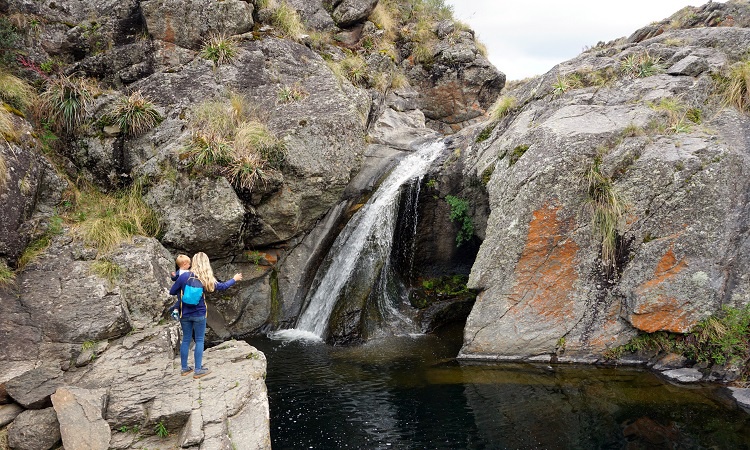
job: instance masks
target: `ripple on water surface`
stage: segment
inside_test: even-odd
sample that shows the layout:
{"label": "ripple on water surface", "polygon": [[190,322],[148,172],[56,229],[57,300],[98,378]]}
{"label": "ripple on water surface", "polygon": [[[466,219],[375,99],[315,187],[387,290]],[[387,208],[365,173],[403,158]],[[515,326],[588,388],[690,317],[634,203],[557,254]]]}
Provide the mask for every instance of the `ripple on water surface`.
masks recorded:
{"label": "ripple on water surface", "polygon": [[269,389],[273,448],[277,450],[306,448],[409,449],[597,448],[610,449],[633,448],[717,448],[750,449],[750,415],[735,408],[719,389],[703,387],[678,387],[664,382],[649,372],[631,369],[515,364],[458,364],[453,359],[461,342],[430,336],[388,338],[358,347],[333,347],[307,340],[286,340],[250,339],[250,343],[265,352],[268,360],[267,384]]}

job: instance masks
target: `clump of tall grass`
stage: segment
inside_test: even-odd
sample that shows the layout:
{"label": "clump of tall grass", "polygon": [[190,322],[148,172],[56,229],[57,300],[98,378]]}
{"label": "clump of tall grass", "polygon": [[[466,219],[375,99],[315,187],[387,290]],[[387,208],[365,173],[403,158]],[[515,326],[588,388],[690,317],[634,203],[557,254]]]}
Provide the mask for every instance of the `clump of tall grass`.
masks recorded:
{"label": "clump of tall grass", "polygon": [[10,285],[14,283],[15,279],[15,275],[14,271],[10,269],[4,260],[0,260],[0,287]]}
{"label": "clump of tall grass", "polygon": [[659,57],[653,57],[647,52],[636,54],[629,54],[621,63],[621,72],[625,75],[634,78],[642,78],[652,76],[664,72],[665,69]]}
{"label": "clump of tall grass", "polygon": [[154,127],[160,123],[162,118],[148,98],[143,96],[140,91],[136,91],[127,97],[121,97],[117,102],[110,115],[112,121],[119,126],[123,133],[129,135],[138,135]]}
{"label": "clump of tall grass", "polygon": [[16,109],[23,111],[27,111],[38,102],[37,94],[32,86],[25,81],[7,72],[0,67],[0,86],[3,86],[0,90],[0,99]]}
{"label": "clump of tall grass", "polygon": [[294,7],[290,6],[286,1],[282,1],[273,11],[271,18],[272,25],[278,29],[283,36],[293,40],[299,40],[301,35],[305,34],[305,27],[301,20],[299,14]]}
{"label": "clump of tall grass", "polygon": [[121,243],[126,241],[137,235],[150,236],[156,236],[161,229],[157,215],[143,200],[140,187],[137,183],[125,190],[111,195],[100,192],[94,188],[86,186],[74,192],[73,207],[64,213],[64,218],[72,224],[73,234],[87,245],[97,249],[100,254],[110,251]]}
{"label": "clump of tall grass", "polygon": [[20,138],[20,134],[18,130],[14,125],[12,117],[12,113],[0,106],[0,139],[10,142],[16,142]]}
{"label": "clump of tall grass", "polygon": [[511,113],[518,105],[516,97],[512,96],[501,96],[490,108],[490,118],[494,121],[499,120]]}
{"label": "clump of tall grass", "polygon": [[607,271],[616,268],[616,258],[618,230],[623,220],[627,208],[625,200],[615,186],[611,178],[602,173],[601,166],[601,156],[596,156],[586,172],[584,177],[587,185],[587,193],[586,204],[591,214],[591,225],[595,234],[601,241],[601,261]]}
{"label": "clump of tall grass", "polygon": [[750,60],[744,60],[738,62],[731,66],[728,76],[720,81],[720,86],[723,99],[726,105],[733,106],[744,112],[750,112]]}
{"label": "clump of tall grass", "polygon": [[202,46],[200,53],[201,57],[208,60],[213,61],[215,66],[219,66],[225,64],[229,64],[234,61],[238,53],[238,47],[233,38],[222,33],[217,34],[213,34],[206,38]]}
{"label": "clump of tall grass", "polygon": [[91,269],[94,273],[102,278],[107,279],[110,283],[114,283],[118,279],[122,273],[122,267],[115,263],[109,260],[105,259],[98,259],[92,264]]}
{"label": "clump of tall grass", "polygon": [[242,96],[232,95],[228,100],[208,101],[197,106],[190,122],[193,137],[182,155],[191,167],[224,175],[237,188],[251,190],[259,180],[263,179],[268,170],[277,170],[281,168],[285,159],[286,151],[282,142],[270,132],[267,126],[256,118],[252,117]]}
{"label": "clump of tall grass", "polygon": [[2,192],[6,186],[10,177],[5,156],[2,154],[0,154],[0,192]]}
{"label": "clump of tall grass", "polygon": [[87,114],[94,97],[99,91],[97,86],[90,80],[83,78],[78,78],[61,75],[49,80],[45,91],[42,95],[42,103],[43,109],[56,128],[61,131],[72,132],[81,125]]}

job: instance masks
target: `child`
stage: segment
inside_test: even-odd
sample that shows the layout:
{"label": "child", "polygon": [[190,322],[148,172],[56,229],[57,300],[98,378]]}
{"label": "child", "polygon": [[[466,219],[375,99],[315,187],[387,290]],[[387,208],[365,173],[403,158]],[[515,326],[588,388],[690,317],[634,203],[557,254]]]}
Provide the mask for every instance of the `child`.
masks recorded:
{"label": "child", "polygon": [[[175,281],[184,273],[190,272],[191,260],[187,255],[181,254],[177,256],[175,261],[176,271],[171,273],[171,280]],[[179,298],[175,303],[169,310],[171,317],[175,320],[179,320]]]}
{"label": "child", "polygon": [[185,273],[190,271],[191,259],[187,255],[181,254],[176,257],[176,267],[177,271],[171,273],[171,280],[176,281],[179,276]]}

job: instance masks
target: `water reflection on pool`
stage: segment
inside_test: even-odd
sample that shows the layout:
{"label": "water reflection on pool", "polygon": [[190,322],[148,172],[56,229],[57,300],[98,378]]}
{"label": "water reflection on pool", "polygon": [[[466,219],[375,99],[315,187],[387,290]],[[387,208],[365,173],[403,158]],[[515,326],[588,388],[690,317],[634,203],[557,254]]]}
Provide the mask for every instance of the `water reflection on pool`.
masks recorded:
{"label": "water reflection on pool", "polygon": [[486,365],[458,363],[453,360],[458,351],[457,339],[429,336],[392,338],[353,348],[331,347],[320,343],[272,341],[260,338],[247,340],[266,354],[268,361],[267,383],[270,397],[272,445],[274,449],[394,448],[401,449],[622,449],[697,449],[702,448],[750,449],[750,415],[736,408],[720,389],[705,387],[679,387],[666,383],[651,373],[635,369],[515,364]]}

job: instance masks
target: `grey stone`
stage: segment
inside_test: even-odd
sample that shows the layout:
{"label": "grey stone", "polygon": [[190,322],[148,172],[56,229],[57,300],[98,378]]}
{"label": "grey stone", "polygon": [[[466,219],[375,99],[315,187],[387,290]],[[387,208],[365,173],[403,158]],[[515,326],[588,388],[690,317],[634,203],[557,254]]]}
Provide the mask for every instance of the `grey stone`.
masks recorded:
{"label": "grey stone", "polygon": [[38,410],[27,410],[20,414],[8,427],[8,444],[12,449],[21,450],[47,450],[59,443],[61,436],[58,421],[54,409],[50,407],[49,408]]}
{"label": "grey stone", "polygon": [[673,75],[678,75],[697,76],[704,72],[708,69],[708,64],[704,59],[694,55],[688,55],[667,69],[666,73]]}
{"label": "grey stone", "polygon": [[664,356],[657,361],[652,367],[655,370],[660,371],[672,369],[684,368],[687,362],[687,358],[682,355],[671,353]]}
{"label": "grey stone", "polygon": [[181,47],[198,50],[205,39],[213,34],[224,33],[228,35],[239,35],[252,30],[253,24],[253,3],[239,0],[228,0],[220,2],[206,2],[198,0],[150,0],[141,2],[141,7],[146,24],[150,34],[156,39],[174,44]]}
{"label": "grey stone", "polygon": [[106,408],[107,398],[106,389],[89,390],[66,386],[58,388],[51,398],[60,426],[60,432],[64,447],[68,450],[105,450],[109,447],[111,431],[108,423],[104,420],[103,415]]}
{"label": "grey stone", "polygon": [[374,143],[386,145],[399,150],[414,150],[413,146],[414,142],[422,138],[437,138],[440,134],[425,127],[425,121],[424,114],[418,110],[414,110],[407,112],[399,112],[390,108],[386,108],[383,114],[379,116],[373,125],[369,133]]}
{"label": "grey stone", "polygon": [[24,408],[14,403],[8,404],[0,405],[0,428],[4,427],[13,421],[20,413],[24,411]]}
{"label": "grey stone", "polygon": [[58,368],[46,366],[31,370],[19,376],[12,379],[7,382],[7,390],[9,395],[17,402],[25,408],[30,409],[38,409],[45,408],[51,405],[50,398],[57,388],[63,384],[62,371]]}
{"label": "grey stone", "polygon": [[738,405],[744,408],[750,408],[750,389],[746,388],[738,388],[730,387],[729,389],[733,397],[736,401]]}
{"label": "grey stone", "polygon": [[378,0],[345,0],[341,1],[338,1],[331,15],[336,24],[341,27],[348,27],[354,25],[355,23],[362,22],[369,16],[377,4]]}
{"label": "grey stone", "polygon": [[680,369],[676,369],[668,370],[661,372],[662,375],[671,380],[676,381],[683,383],[689,383],[701,381],[703,379],[703,375],[698,369],[690,368],[684,368]]}

